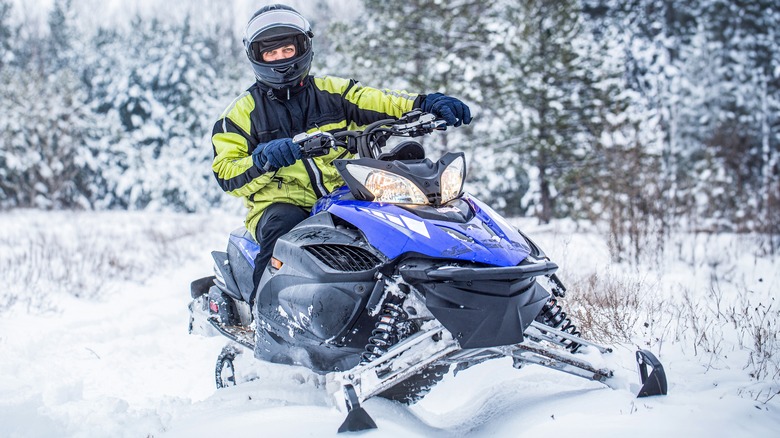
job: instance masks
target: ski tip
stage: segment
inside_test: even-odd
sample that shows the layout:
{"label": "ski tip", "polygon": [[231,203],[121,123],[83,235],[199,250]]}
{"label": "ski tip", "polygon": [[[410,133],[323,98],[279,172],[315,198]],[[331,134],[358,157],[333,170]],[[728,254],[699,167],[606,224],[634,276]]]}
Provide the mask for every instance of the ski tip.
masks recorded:
{"label": "ski tip", "polygon": [[339,428],[337,433],[351,432],[355,432],[372,429],[376,429],[377,425],[367,412],[361,407],[357,407],[350,410],[345,420]]}
{"label": "ski tip", "polygon": [[[659,395],[667,395],[668,386],[665,372],[663,366],[654,354],[647,350],[637,350],[636,357],[642,383],[642,387],[638,393],[637,398],[649,397]],[[648,365],[652,370],[648,375]]]}

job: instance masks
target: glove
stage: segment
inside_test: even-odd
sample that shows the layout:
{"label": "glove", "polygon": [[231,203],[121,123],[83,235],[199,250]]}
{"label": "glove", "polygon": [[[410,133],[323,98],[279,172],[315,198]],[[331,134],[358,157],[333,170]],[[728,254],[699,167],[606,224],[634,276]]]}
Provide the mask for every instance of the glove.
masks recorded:
{"label": "glove", "polygon": [[300,146],[292,142],[291,138],[283,138],[270,141],[257,147],[252,154],[253,162],[258,168],[266,170],[275,169],[279,169],[294,164],[296,160],[301,158]]}
{"label": "glove", "polygon": [[461,101],[456,98],[439,93],[434,93],[426,96],[421,105],[421,110],[425,112],[431,113],[445,120],[448,125],[457,127],[462,123],[469,124],[472,119],[469,107]]}

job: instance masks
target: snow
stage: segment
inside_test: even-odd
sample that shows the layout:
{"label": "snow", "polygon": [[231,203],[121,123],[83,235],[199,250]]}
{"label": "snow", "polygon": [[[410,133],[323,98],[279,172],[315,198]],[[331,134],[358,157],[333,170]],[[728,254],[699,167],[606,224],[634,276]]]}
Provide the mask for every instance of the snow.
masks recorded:
{"label": "snow", "polygon": [[[0,312],[0,437],[200,437],[223,436],[332,437],[345,417],[327,397],[323,378],[302,368],[260,363],[243,354],[235,365],[252,380],[235,387],[215,390],[212,367],[225,342],[221,337],[205,338],[188,334],[189,281],[211,274],[210,251],[224,248],[229,232],[243,221],[240,216],[110,212],[86,213],[17,211],[0,214],[0,274],[12,280],[0,294],[7,307]],[[638,332],[633,343],[615,343],[615,352],[602,357],[592,349],[585,349],[585,358],[613,368],[617,375],[610,387],[532,365],[515,370],[508,359],[489,361],[447,377],[419,403],[409,408],[383,399],[371,399],[363,405],[380,428],[350,435],[373,437],[493,437],[537,436],[634,437],[683,436],[771,437],[780,427],[780,382],[776,373],[752,380],[746,360],[750,343],[729,331],[726,323],[716,354],[694,354],[684,331],[666,331],[668,338],[659,343]],[[723,305],[742,298],[774,307],[780,280],[780,261],[768,256],[756,257],[744,249],[750,244],[745,236],[718,235],[712,238],[689,236],[678,240],[680,256],[653,269],[643,265],[636,276],[645,279],[646,291],[672,300],[686,289],[702,311],[713,303],[706,298],[713,273],[718,273]],[[566,221],[543,227],[526,220],[514,220],[560,264],[562,280],[605,270],[625,274],[631,270],[610,264],[606,244],[599,234]],[[637,399],[638,380],[633,354],[636,345],[645,341],[664,363],[669,382],[669,396]],[[113,258],[132,272],[127,277],[111,271],[109,279],[81,278],[81,282],[49,280],[46,271],[60,271],[66,258],[75,260],[65,268],[83,278],[107,272],[111,264],[90,260],[90,255]],[[52,254],[30,257],[39,245],[52,249]],[[770,338],[767,342],[777,361],[778,339]],[[78,285],[101,288],[99,294],[78,290]],[[39,294],[37,299],[25,298],[25,293]]]}

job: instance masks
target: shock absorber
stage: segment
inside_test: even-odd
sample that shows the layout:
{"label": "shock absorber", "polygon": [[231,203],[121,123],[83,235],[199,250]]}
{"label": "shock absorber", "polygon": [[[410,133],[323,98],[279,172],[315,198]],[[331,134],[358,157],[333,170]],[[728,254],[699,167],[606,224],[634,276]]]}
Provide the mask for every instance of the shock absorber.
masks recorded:
{"label": "shock absorber", "polygon": [[365,363],[374,360],[384,354],[393,345],[399,341],[399,335],[402,330],[402,326],[408,321],[408,315],[401,305],[406,295],[405,291],[399,289],[398,293],[388,293],[379,313],[377,321],[363,353],[361,353],[361,363]]}
{"label": "shock absorber", "polygon": [[[561,306],[554,297],[551,297],[544,306],[542,310],[536,318],[536,321],[548,326],[578,337],[581,333],[573,323]],[[576,353],[581,344],[560,337],[559,341],[564,347]]]}

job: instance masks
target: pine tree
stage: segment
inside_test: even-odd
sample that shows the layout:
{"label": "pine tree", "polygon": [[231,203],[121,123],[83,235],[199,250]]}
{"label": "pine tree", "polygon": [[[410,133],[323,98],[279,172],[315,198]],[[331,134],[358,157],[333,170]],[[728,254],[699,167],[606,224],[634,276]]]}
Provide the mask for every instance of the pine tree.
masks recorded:
{"label": "pine tree", "polygon": [[[334,58],[341,69],[330,73],[360,80],[364,84],[382,88],[395,88],[424,94],[439,92],[458,97],[471,105],[474,113],[478,113],[482,91],[472,85],[479,72],[480,60],[486,55],[482,48],[490,36],[485,29],[488,6],[485,2],[476,0],[463,0],[455,2],[443,2],[435,0],[417,0],[402,2],[390,2],[378,0],[367,0],[363,2],[364,10],[359,23],[338,23],[331,30],[335,44]],[[453,130],[437,137],[442,141],[424,143],[431,155],[437,156],[449,149],[463,149],[469,140],[466,134],[471,130]]]}
{"label": "pine tree", "polygon": [[14,56],[12,48],[12,40],[14,37],[14,30],[10,22],[10,18],[12,10],[12,5],[10,0],[0,0],[0,72],[9,64],[14,61],[15,56]]}
{"label": "pine tree", "polygon": [[0,209],[11,207],[15,205],[15,193],[16,189],[11,168],[15,165],[16,158],[13,154],[12,147],[12,138],[10,129],[9,118],[12,114],[16,99],[14,86],[17,71],[12,64],[15,58],[11,42],[15,33],[10,22],[10,17],[12,10],[12,4],[7,0],[0,0],[0,80],[4,85],[0,90],[0,108],[8,109],[8,113],[0,119]]}
{"label": "pine tree", "polygon": [[713,1],[707,11],[711,19],[705,23],[705,33],[718,49],[714,58],[717,75],[714,86],[718,91],[710,105],[717,110],[715,127],[705,139],[725,177],[719,187],[718,201],[724,212],[736,212],[736,217],[727,217],[729,221],[743,224],[750,229],[758,225],[756,221],[764,222],[761,212],[771,210],[773,181],[778,181],[772,170],[777,154],[780,123],[777,104],[780,97],[780,62],[776,54],[778,43],[776,28],[780,23],[776,2],[763,1],[740,3]]}
{"label": "pine tree", "polygon": [[[492,40],[494,44],[490,49],[496,58],[491,62],[492,75],[486,77],[496,87],[488,100],[497,118],[503,121],[503,140],[493,147],[506,148],[509,153],[504,162],[506,172],[512,167],[516,173],[531,174],[529,191],[521,203],[508,203],[504,211],[510,214],[518,214],[528,210],[545,222],[556,216],[571,214],[571,208],[563,200],[571,198],[576,190],[571,175],[582,170],[580,165],[589,153],[590,142],[584,112],[590,104],[588,72],[589,66],[574,44],[576,40],[587,37],[583,30],[578,3],[574,1],[550,3],[532,0],[521,2],[495,2]],[[516,191],[511,182],[502,189],[504,193]]]}
{"label": "pine tree", "polygon": [[472,98],[476,90],[469,90],[468,82],[473,78],[476,67],[473,62],[480,58],[481,44],[486,43],[488,36],[484,29],[487,7],[485,2],[469,0],[448,3],[434,0],[418,0],[403,2],[389,2],[378,0],[366,0],[360,23],[341,24],[337,27],[344,35],[336,38],[336,48],[345,58],[354,60],[350,66],[354,71],[344,72],[350,74],[358,73],[368,81],[383,83],[393,87],[400,87],[423,91],[438,90],[451,93],[465,92]]}
{"label": "pine tree", "polygon": [[[218,82],[215,64],[219,62],[212,50],[218,44],[208,35],[191,30],[189,20],[180,25],[164,23],[158,20],[142,20],[139,16],[134,23],[134,31],[129,42],[125,39],[121,44],[132,51],[123,66],[123,74],[112,76],[108,82],[100,85],[96,94],[106,99],[98,106],[111,121],[107,131],[111,142],[105,149],[104,159],[108,161],[105,177],[110,193],[110,207],[168,209],[191,211],[204,208],[214,202],[218,195],[218,186],[213,183],[210,165],[211,148],[207,146],[209,133],[219,107],[214,91]],[[115,42],[109,39],[104,43],[111,47]],[[194,174],[190,171],[194,168],[198,171]]]}
{"label": "pine tree", "polygon": [[[20,50],[24,55],[16,73],[9,78],[8,87],[13,96],[10,114],[6,114],[5,149],[7,184],[13,189],[4,190],[11,199],[5,203],[16,206],[47,208],[89,207],[89,195],[83,191],[84,184],[90,177],[86,164],[90,158],[82,146],[89,119],[75,59],[80,38],[69,1],[57,0],[48,18],[48,33],[41,37],[32,35],[22,42]],[[40,48],[55,48],[49,51]]]}

